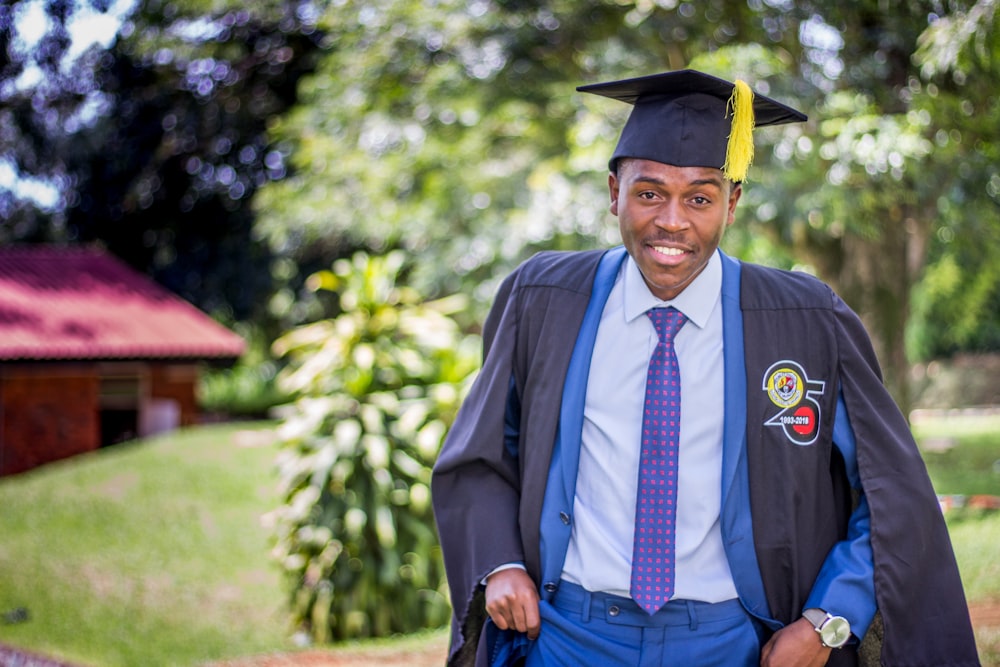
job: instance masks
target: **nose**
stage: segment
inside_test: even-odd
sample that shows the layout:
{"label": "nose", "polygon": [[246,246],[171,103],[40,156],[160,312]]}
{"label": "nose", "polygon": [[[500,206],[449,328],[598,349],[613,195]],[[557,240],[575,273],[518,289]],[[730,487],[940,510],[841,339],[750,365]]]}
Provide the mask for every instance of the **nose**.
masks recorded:
{"label": "nose", "polygon": [[666,201],[660,208],[654,221],[657,227],[672,232],[681,230],[687,227],[688,223],[686,215],[680,202],[672,201]]}

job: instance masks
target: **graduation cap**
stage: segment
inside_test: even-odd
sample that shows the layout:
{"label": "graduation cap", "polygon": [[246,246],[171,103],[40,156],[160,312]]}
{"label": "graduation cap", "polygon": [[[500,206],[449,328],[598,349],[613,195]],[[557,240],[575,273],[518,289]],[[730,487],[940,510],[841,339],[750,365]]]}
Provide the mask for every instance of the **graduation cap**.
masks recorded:
{"label": "graduation cap", "polygon": [[682,167],[695,166],[721,168],[726,177],[735,182],[743,182],[753,157],[753,127],[805,121],[806,115],[770,98],[755,94],[745,82],[738,80],[734,83],[694,70],[681,70],[653,75],[577,87],[578,91],[609,97],[634,105],[610,162],[613,172],[618,159],[627,157],[646,159]]}

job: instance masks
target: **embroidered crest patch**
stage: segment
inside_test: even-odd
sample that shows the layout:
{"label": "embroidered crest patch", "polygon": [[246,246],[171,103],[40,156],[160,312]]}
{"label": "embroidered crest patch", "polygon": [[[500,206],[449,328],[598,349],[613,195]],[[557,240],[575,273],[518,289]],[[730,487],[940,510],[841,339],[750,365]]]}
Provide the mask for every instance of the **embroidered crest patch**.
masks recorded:
{"label": "embroidered crest patch", "polygon": [[771,365],[764,374],[762,388],[772,403],[781,410],[766,421],[764,425],[782,428],[787,438],[795,445],[810,445],[818,438],[821,410],[819,402],[814,398],[822,395],[825,387],[825,381],[810,379],[800,364],[789,360],[782,360]]}

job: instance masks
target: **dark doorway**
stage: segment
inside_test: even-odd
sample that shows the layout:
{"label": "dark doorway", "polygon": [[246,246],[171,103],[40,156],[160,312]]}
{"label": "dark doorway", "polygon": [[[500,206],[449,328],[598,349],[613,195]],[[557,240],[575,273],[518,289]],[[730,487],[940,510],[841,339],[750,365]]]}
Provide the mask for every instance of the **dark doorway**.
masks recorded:
{"label": "dark doorway", "polygon": [[139,430],[140,382],[138,377],[119,376],[101,378],[100,395],[100,417],[101,443],[102,447],[116,444],[137,438]]}
{"label": "dark doorway", "polygon": [[134,409],[103,409],[100,414],[101,434],[101,442],[102,447],[116,444],[137,438],[138,432],[138,411]]}

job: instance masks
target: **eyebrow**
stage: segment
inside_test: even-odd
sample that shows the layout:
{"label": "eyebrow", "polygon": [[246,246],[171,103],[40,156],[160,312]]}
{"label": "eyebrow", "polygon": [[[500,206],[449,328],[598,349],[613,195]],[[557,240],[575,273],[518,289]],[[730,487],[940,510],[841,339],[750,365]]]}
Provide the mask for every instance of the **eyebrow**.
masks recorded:
{"label": "eyebrow", "polygon": [[[722,189],[722,179],[710,178],[705,178],[701,179],[696,179],[687,183],[686,187],[709,185]],[[656,177],[647,175],[643,175],[639,174],[634,181],[636,183],[648,183],[656,185],[666,185],[666,182]]]}

